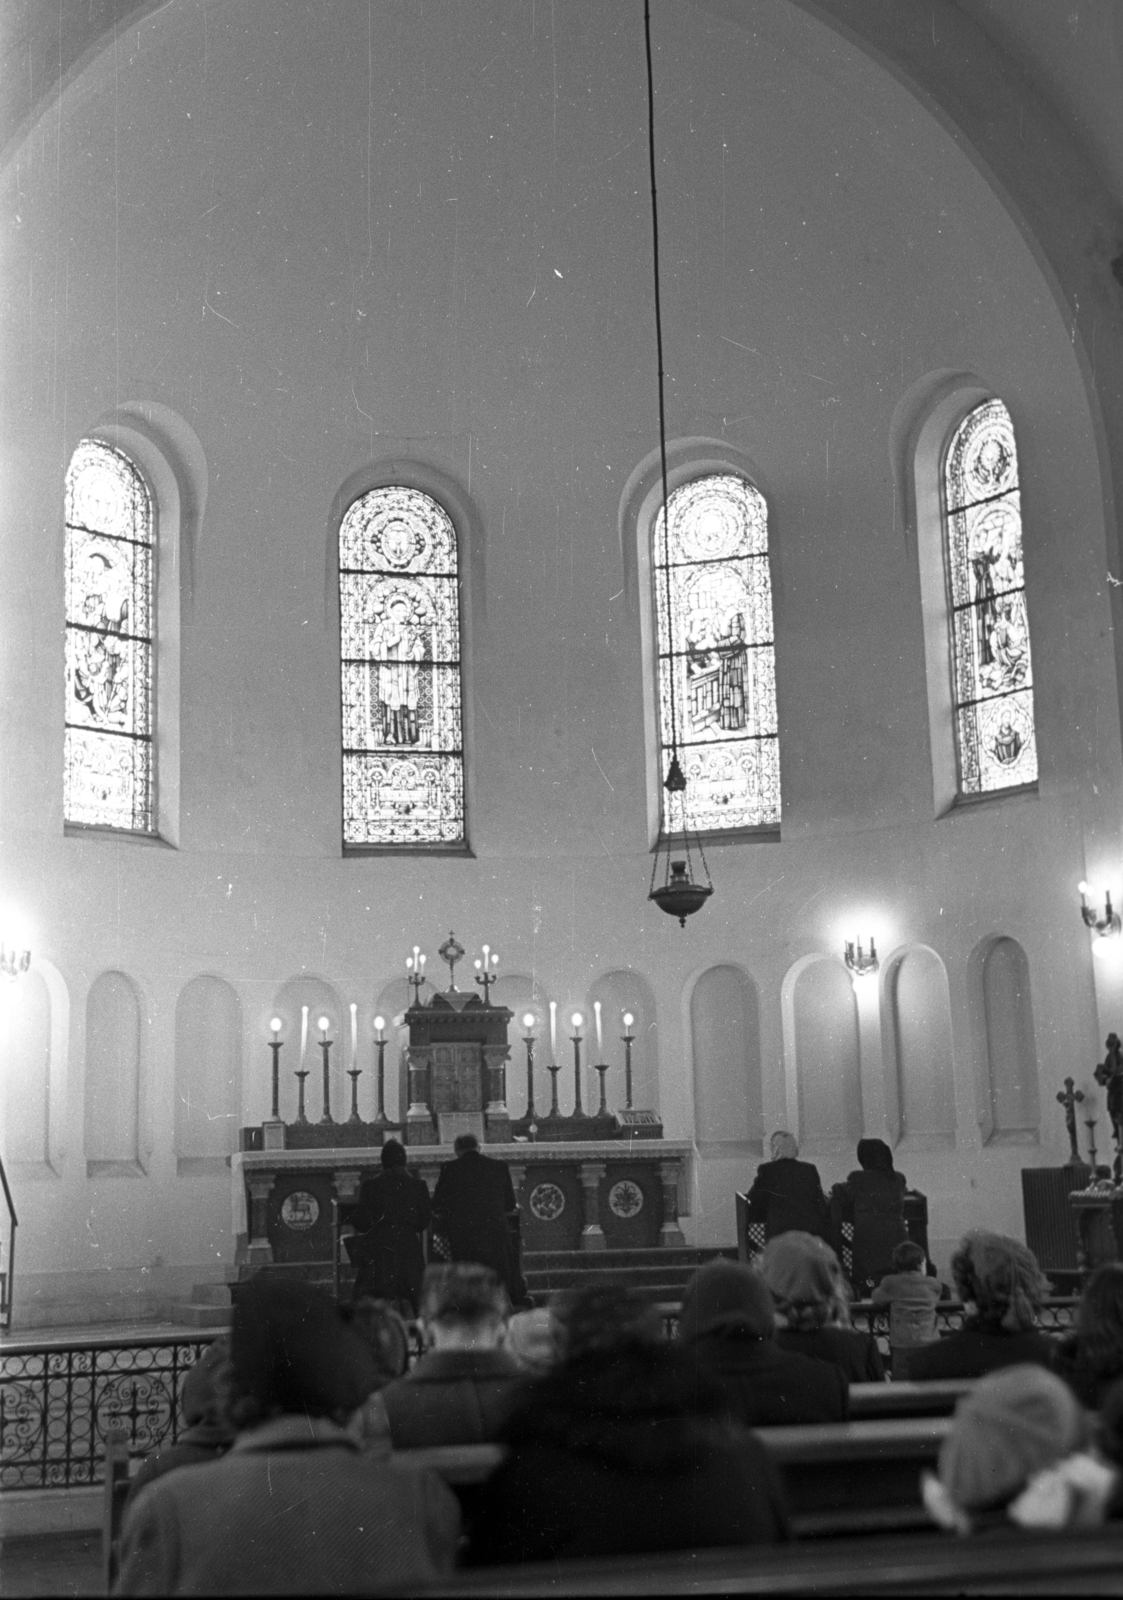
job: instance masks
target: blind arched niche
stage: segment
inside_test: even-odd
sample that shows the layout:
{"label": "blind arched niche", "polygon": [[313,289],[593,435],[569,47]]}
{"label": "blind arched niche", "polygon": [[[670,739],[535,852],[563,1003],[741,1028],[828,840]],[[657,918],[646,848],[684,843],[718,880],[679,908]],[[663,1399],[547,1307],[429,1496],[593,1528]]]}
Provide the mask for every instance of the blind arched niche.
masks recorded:
{"label": "blind arched niche", "polygon": [[701,1144],[749,1145],[758,1153],[763,1147],[763,1103],[758,994],[752,979],[739,965],[723,964],[709,968],[700,975],[690,996],[690,1018],[693,1060],[695,1135]]}
{"label": "blind arched niche", "polygon": [[840,961],[831,956],[810,961],[796,976],[791,998],[791,1031],[799,1113],[798,1137],[807,1144],[831,1150],[852,1147],[862,1132],[862,1105],[858,1016],[851,979]]}
{"label": "blind arched niche", "polygon": [[132,980],[120,971],[102,973],[91,986],[87,999],[84,1140],[88,1177],[143,1176],[139,1148],[139,1123],[141,1080],[141,1009],[139,996]]}
{"label": "blind arched niche", "polygon": [[893,1076],[890,1086],[890,1122],[896,1122],[899,1137],[916,1147],[953,1145],[956,1125],[953,1072],[951,1016],[947,977],[942,961],[930,948],[919,946],[906,950],[893,961],[886,978],[885,993],[891,1026]]}
{"label": "blind arched niche", "polygon": [[977,975],[981,993],[985,1072],[980,1088],[979,1122],[986,1143],[1037,1143],[1040,1123],[1039,1081],[1028,958],[1022,946],[1010,936],[998,936],[986,942],[977,954]]}
{"label": "blind arched niche", "polygon": [[224,1169],[236,1148],[241,1108],[241,1004],[232,986],[216,976],[202,975],[190,981],[178,997],[175,1020],[175,1149],[179,1176],[203,1175]]}

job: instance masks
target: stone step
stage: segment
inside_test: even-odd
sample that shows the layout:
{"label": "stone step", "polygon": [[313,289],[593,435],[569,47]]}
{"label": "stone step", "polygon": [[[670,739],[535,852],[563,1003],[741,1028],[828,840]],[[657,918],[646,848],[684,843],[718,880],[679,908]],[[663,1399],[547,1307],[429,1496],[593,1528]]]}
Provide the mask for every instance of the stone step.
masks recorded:
{"label": "stone step", "polygon": [[205,1329],[225,1328],[231,1325],[233,1312],[231,1305],[221,1306],[197,1303],[193,1302],[177,1302],[172,1308],[172,1316],[174,1321],[184,1326]]}
{"label": "stone step", "polygon": [[[637,1289],[645,1290],[655,1285],[671,1285],[680,1294],[697,1269],[690,1267],[676,1271],[653,1267],[637,1268],[606,1275]],[[524,1273],[529,1288],[533,1291],[554,1291],[579,1287],[596,1281],[600,1274],[590,1274],[585,1268],[566,1268],[549,1271],[537,1271]]]}
{"label": "stone step", "polygon": [[667,1247],[605,1250],[601,1251],[568,1250],[550,1251],[523,1251],[523,1272],[579,1267],[585,1270],[605,1270],[615,1273],[635,1267],[657,1265],[694,1270],[712,1259],[737,1259],[736,1247],[698,1247],[675,1246]]}

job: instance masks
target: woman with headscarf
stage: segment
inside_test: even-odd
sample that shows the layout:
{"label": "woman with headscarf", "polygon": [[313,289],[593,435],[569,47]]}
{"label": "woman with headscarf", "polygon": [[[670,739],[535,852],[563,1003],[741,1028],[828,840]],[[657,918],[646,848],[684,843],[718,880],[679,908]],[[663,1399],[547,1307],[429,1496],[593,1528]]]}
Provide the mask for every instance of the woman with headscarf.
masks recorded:
{"label": "woman with headscarf", "polygon": [[1057,1342],[1037,1331],[1037,1312],[1050,1287],[1031,1252],[1017,1240],[984,1231],[975,1231],[966,1235],[951,1258],[953,1282],[966,1311],[963,1326],[956,1332],[915,1351],[910,1360],[910,1378],[914,1381],[978,1377],[999,1368],[1028,1362],[1051,1368],[1057,1355]]}
{"label": "woman with headscarf", "polygon": [[424,1180],[409,1171],[405,1147],[395,1139],[388,1139],[381,1148],[381,1174],[362,1183],[358,1204],[349,1219],[356,1232],[346,1245],[357,1272],[354,1288],[354,1301],[367,1297],[388,1301],[410,1318],[416,1316],[420,1287],[425,1265],[421,1236],[430,1223],[432,1208],[429,1192]]}
{"label": "woman with headscarf", "polygon": [[841,1223],[848,1221],[853,1225],[851,1279],[856,1295],[865,1296],[893,1267],[893,1250],[908,1237],[904,1217],[904,1200],[907,1186],[904,1176],[894,1170],[892,1153],[888,1145],[879,1138],[860,1139],[857,1146],[859,1170],[851,1172],[844,1184],[836,1185],[831,1196],[832,1227],[837,1241],[841,1238]]}
{"label": "woman with headscarf", "polygon": [[776,1313],[784,1325],[776,1337],[781,1349],[834,1363],[841,1368],[850,1382],[884,1382],[884,1363],[874,1337],[850,1327],[847,1285],[835,1252],[822,1240],[804,1232],[790,1231],[769,1241],[759,1259],[759,1271],[771,1293]]}

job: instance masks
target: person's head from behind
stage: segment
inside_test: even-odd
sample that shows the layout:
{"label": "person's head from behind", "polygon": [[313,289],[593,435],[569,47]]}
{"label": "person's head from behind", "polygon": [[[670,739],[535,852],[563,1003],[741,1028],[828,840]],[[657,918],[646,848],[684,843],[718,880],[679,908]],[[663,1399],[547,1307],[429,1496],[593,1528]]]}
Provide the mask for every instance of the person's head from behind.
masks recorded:
{"label": "person's head from behind", "polygon": [[773,1338],[775,1322],[771,1293],[762,1275],[737,1261],[715,1260],[701,1267],[686,1285],[679,1322],[678,1339],[684,1345],[706,1337],[764,1340]]}
{"label": "person's head from behind", "polygon": [[856,1153],[859,1165],[864,1171],[879,1172],[890,1172],[894,1171],[892,1152],[890,1148],[883,1140],[876,1138],[865,1138],[858,1141]]}
{"label": "person's head from behind", "polygon": [[553,1368],[559,1360],[559,1328],[552,1311],[544,1306],[517,1312],[510,1317],[507,1327],[506,1347],[521,1367],[527,1372],[541,1374]]}
{"label": "person's head from behind", "polygon": [[930,1512],[942,1525],[968,1533],[974,1516],[1007,1509],[1024,1490],[1032,1478],[1085,1446],[1089,1430],[1084,1412],[1065,1382],[1037,1365],[1014,1365],[983,1377],[957,1407],[951,1428],[940,1450],[938,1479],[925,1475],[923,1496]]}
{"label": "person's head from behind", "polygon": [[430,1266],[425,1271],[421,1290],[419,1315],[428,1345],[434,1349],[494,1349],[504,1341],[509,1307],[506,1292],[493,1271],[477,1263],[457,1262]]}
{"label": "person's head from behind", "polygon": [[350,1309],[350,1324],[368,1344],[374,1356],[378,1371],[380,1386],[403,1375],[408,1366],[410,1345],[407,1325],[399,1313],[385,1301],[371,1296],[361,1296]]}
{"label": "person's head from behind", "polygon": [[455,1156],[461,1156],[470,1152],[479,1152],[479,1141],[475,1134],[468,1132],[459,1135],[455,1138],[453,1147]]}
{"label": "person's head from behind", "polygon": [[905,1240],[895,1246],[891,1259],[894,1273],[923,1273],[927,1259],[924,1249],[912,1240]]}
{"label": "person's head from behind", "polygon": [[1011,1333],[1034,1329],[1038,1308],[1051,1289],[1033,1255],[1024,1245],[1009,1237],[980,1230],[966,1234],[952,1257],[951,1268],[956,1290],[965,1305],[974,1307],[975,1320],[986,1327]]}
{"label": "person's head from behind", "polygon": [[385,1141],[381,1149],[380,1160],[383,1169],[407,1168],[407,1156],[405,1148],[398,1140],[392,1138]]}
{"label": "person's head from behind", "polygon": [[226,1414],[227,1397],[230,1369],[230,1340],[223,1334],[212,1342],[186,1374],[180,1398],[180,1407],[185,1425],[189,1428],[204,1426],[225,1434],[230,1432]]}
{"label": "person's head from behind", "polygon": [[568,1363],[593,1355],[636,1347],[650,1347],[661,1343],[662,1327],[660,1314],[635,1288],[625,1282],[610,1280],[592,1283],[559,1293],[550,1304],[557,1325],[559,1349],[563,1360]]}
{"label": "person's head from behind", "polygon": [[1106,1376],[1116,1372],[1123,1373],[1123,1263],[1109,1262],[1098,1267],[1089,1278],[1076,1313],[1075,1327],[1079,1342],[1079,1354],[1082,1365]]}
{"label": "person's head from behind", "polygon": [[343,1425],[380,1382],[373,1351],[359,1333],[344,1322],[334,1303],[320,1291],[300,1281],[258,1276],[240,1289],[235,1300],[230,1341],[227,1416],[238,1432],[286,1414],[328,1419]]}
{"label": "person's head from behind", "polygon": [[782,1130],[778,1130],[771,1135],[770,1144],[770,1152],[773,1160],[788,1159],[798,1159],[799,1147],[796,1138],[789,1132]]}
{"label": "person's head from behind", "polygon": [[758,1269],[771,1294],[776,1309],[790,1330],[808,1332],[829,1325],[849,1326],[849,1292],[836,1254],[822,1239],[807,1233],[793,1230],[776,1236],[767,1243],[758,1260]]}

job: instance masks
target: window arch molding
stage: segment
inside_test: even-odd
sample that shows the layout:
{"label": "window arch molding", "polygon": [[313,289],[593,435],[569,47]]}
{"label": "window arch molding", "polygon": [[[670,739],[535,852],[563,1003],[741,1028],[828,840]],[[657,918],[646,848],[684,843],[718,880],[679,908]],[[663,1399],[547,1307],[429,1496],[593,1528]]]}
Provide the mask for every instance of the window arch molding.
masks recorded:
{"label": "window arch molding", "polygon": [[117,407],[84,432],[68,455],[68,468],[78,444],[87,439],[106,444],[125,456],[147,489],[153,512],[153,544],[157,555],[154,588],[155,635],[153,745],[156,788],[154,831],[148,834],[65,822],[64,831],[73,837],[94,837],[103,832],[115,839],[178,846],[180,841],[181,641],[183,618],[193,605],[196,555],[209,487],[206,459],[200,441],[188,422],[170,408],[155,402],[132,402]]}
{"label": "window arch molding", "polygon": [[[625,486],[619,507],[618,524],[627,619],[639,622],[641,648],[648,841],[652,849],[658,841],[662,810],[661,743],[657,699],[659,664],[652,559],[652,535],[662,503],[661,451],[654,449],[635,467]],[[768,556],[771,584],[774,640],[779,638],[783,609],[781,573],[777,557],[775,501],[765,474],[750,454],[722,440],[698,437],[667,442],[667,486],[669,496],[684,485],[709,476],[730,474],[746,479],[765,501],[768,509]],[[767,827],[730,829],[728,833],[706,833],[707,840],[775,842],[781,837],[779,824]],[[773,646],[779,676],[779,647]]]}
{"label": "window arch molding", "polygon": [[891,431],[891,450],[897,482],[898,508],[908,545],[914,546],[918,570],[923,628],[935,816],[945,816],[955,805],[1025,794],[1026,787],[993,790],[974,796],[962,796],[955,736],[954,668],[950,627],[950,605],[947,568],[944,481],[946,457],[958,430],[970,414],[987,401],[1004,399],[1001,385],[987,384],[970,372],[936,372],[917,381],[897,405]]}
{"label": "window arch molding", "polygon": [[341,635],[339,536],[341,524],[351,506],[370,491],[394,487],[416,490],[436,502],[451,521],[457,541],[460,620],[460,667],[464,824],[464,839],[457,844],[344,844],[342,697],[340,693],[338,792],[340,796],[340,852],[347,856],[400,856],[413,853],[471,856],[470,829],[475,810],[474,712],[472,691],[474,650],[486,628],[486,537],[478,506],[458,478],[437,466],[414,458],[396,457],[365,465],[346,477],[334,496],[328,517],[324,621],[332,643],[335,682],[341,683],[342,656]]}

